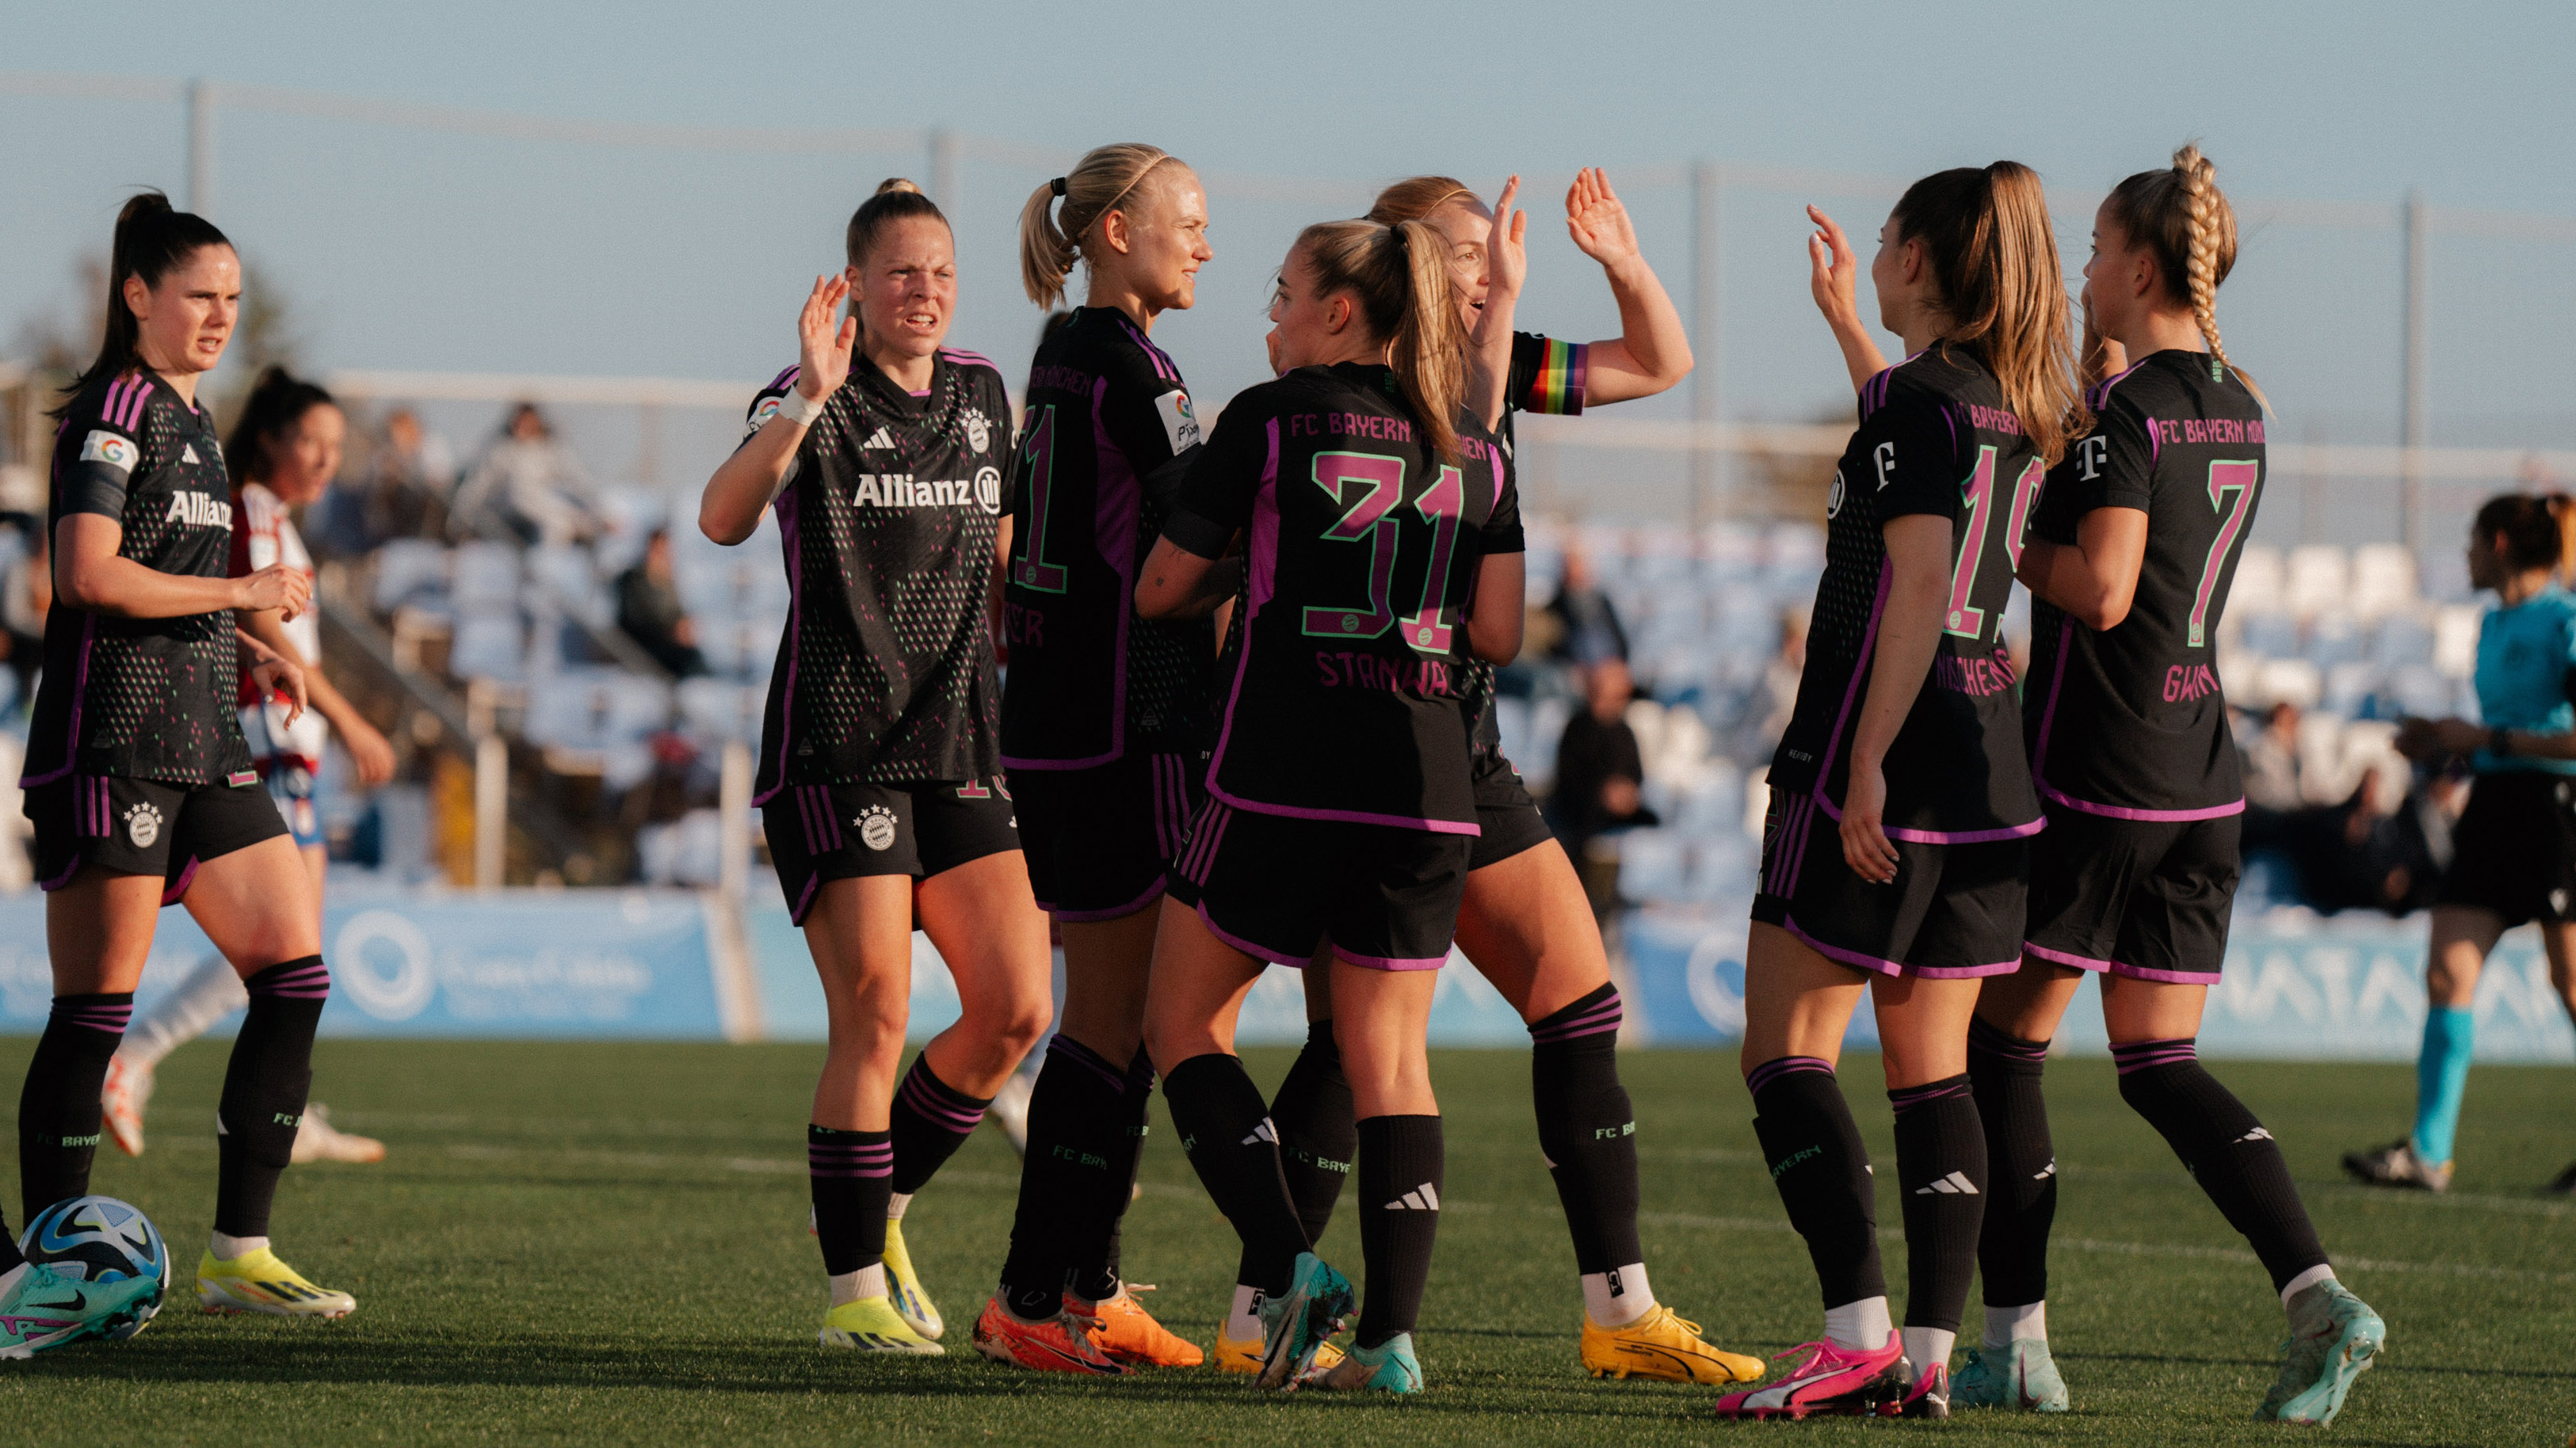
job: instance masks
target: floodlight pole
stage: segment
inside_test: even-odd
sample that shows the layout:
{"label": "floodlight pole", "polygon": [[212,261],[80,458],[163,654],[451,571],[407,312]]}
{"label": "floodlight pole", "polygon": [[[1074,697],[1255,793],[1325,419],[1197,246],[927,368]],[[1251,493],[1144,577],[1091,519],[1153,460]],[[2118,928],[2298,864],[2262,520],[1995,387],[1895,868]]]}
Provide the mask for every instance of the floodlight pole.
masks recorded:
{"label": "floodlight pole", "polygon": [[1709,503],[1719,489],[1719,455],[1709,436],[1719,412],[1721,375],[1720,303],[1719,299],[1721,198],[1722,176],[1717,162],[1701,160],[1693,166],[1692,291],[1694,313],[1691,342],[1694,365],[1691,380],[1690,403],[1695,432],[1689,455],[1687,522],[1694,534],[1706,522]]}
{"label": "floodlight pole", "polygon": [[214,84],[201,78],[190,82],[186,90],[187,137],[186,210],[202,216],[211,216],[213,203],[216,91]]}
{"label": "floodlight pole", "polygon": [[2401,539],[2410,552],[2421,545],[2423,473],[2422,451],[2429,442],[2428,402],[2427,271],[2428,208],[2420,191],[2410,191],[2403,205],[2404,263],[2404,297],[2402,411]]}

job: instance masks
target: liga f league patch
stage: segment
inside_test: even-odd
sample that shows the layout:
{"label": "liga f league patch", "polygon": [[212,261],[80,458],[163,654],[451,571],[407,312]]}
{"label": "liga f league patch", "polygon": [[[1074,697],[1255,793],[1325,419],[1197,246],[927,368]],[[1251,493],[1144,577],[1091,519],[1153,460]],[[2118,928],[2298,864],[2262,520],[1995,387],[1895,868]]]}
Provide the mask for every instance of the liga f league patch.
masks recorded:
{"label": "liga f league patch", "polygon": [[1155,399],[1156,412],[1165,427],[1172,454],[1177,456],[1201,443],[1202,436],[1187,393],[1178,389],[1161,395]]}

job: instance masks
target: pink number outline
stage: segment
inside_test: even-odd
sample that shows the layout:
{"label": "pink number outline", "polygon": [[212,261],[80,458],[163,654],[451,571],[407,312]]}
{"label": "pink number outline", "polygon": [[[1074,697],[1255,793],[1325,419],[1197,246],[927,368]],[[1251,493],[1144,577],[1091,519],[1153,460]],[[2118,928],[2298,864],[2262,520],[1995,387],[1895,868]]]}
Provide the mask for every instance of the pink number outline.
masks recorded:
{"label": "pink number outline", "polygon": [[1962,485],[1964,505],[1970,510],[1954,565],[1954,576],[1944,623],[1944,633],[1977,640],[1983,636],[1986,612],[1970,605],[1969,600],[1977,578],[1983,546],[1992,515],[1997,449],[1992,445],[1980,445],[1977,464]]}
{"label": "pink number outline", "polygon": [[1414,506],[1433,527],[1433,544],[1419,608],[1412,616],[1400,620],[1402,638],[1416,652],[1445,655],[1451,651],[1454,626],[1446,620],[1442,600],[1462,521],[1464,497],[1463,480],[1460,468],[1441,465],[1435,482],[1415,500]]}
{"label": "pink number outline", "polygon": [[[1403,491],[1404,460],[1398,457],[1350,452],[1324,452],[1313,458],[1311,480],[1345,510],[1320,536],[1324,540],[1356,542],[1367,538],[1372,548],[1366,611],[1345,607],[1305,607],[1302,616],[1302,631],[1306,636],[1351,639],[1376,638],[1395,622],[1389,598],[1399,538],[1400,521],[1388,516]],[[1367,484],[1367,491],[1355,497],[1347,496],[1347,483]]]}
{"label": "pink number outline", "polygon": [[[2198,584],[2188,626],[2188,647],[2199,647],[2204,644],[2207,616],[2222,565],[2247,522],[2259,489],[2262,464],[2257,460],[2219,460],[2209,463],[2207,490],[2214,509],[2222,518]],[[2238,495],[2232,508],[2225,499],[2229,491]]]}
{"label": "pink number outline", "polygon": [[2045,476],[2045,467],[2036,457],[2028,462],[2017,481],[2007,540],[2008,553],[2013,566],[2017,571],[2031,515],[2036,506]]}
{"label": "pink number outline", "polygon": [[1064,565],[1043,562],[1044,546],[1048,533],[1055,407],[1052,403],[1041,408],[1036,419],[1024,435],[1024,470],[1028,478],[1030,526],[1023,550],[1011,569],[1012,580],[1031,590],[1059,594],[1067,591],[1069,569]]}

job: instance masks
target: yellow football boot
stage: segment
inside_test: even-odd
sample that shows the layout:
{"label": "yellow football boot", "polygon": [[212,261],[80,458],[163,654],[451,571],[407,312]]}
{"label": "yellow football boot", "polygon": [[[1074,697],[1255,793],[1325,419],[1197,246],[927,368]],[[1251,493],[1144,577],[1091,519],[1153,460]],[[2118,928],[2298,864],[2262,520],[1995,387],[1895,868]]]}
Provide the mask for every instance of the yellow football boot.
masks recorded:
{"label": "yellow football boot", "polygon": [[1700,1339],[1701,1325],[1681,1318],[1669,1307],[1659,1304],[1643,1316],[1617,1329],[1600,1327],[1585,1313],[1581,1342],[1581,1363],[1592,1376],[1626,1379],[1633,1376],[1688,1383],[1711,1384],[1759,1381],[1768,1369],[1761,1359],[1723,1351]]}
{"label": "yellow football boot", "polygon": [[[1261,1371],[1266,1345],[1265,1339],[1257,1337],[1239,1341],[1226,1338],[1223,1324],[1219,1325],[1214,1365],[1222,1372],[1256,1375]],[[1319,1346],[1308,1376],[1315,1377],[1339,1365],[1345,1356],[1343,1350],[1330,1341]]]}
{"label": "yellow football boot", "polygon": [[918,1334],[904,1317],[900,1316],[886,1295],[859,1298],[830,1309],[817,1338],[821,1345],[878,1353],[921,1355],[944,1355],[944,1347]]}
{"label": "yellow football boot", "polygon": [[889,1297],[894,1309],[919,1337],[936,1341],[945,1330],[941,1314],[924,1289],[910,1259],[903,1235],[901,1219],[888,1219],[883,1258]]}
{"label": "yellow football boot", "polygon": [[349,1314],[356,1305],[351,1294],[317,1287],[263,1246],[228,1260],[219,1260],[209,1251],[202,1255],[197,1274],[197,1291],[203,1309],[210,1313],[251,1312],[290,1317],[338,1318]]}

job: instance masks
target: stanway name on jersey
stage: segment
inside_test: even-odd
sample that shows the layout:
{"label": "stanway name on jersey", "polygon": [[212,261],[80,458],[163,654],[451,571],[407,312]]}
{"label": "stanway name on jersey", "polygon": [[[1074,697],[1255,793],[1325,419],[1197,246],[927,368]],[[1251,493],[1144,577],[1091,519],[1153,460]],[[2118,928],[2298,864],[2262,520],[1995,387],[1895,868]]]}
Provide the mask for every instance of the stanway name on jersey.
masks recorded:
{"label": "stanway name on jersey", "polygon": [[193,526],[218,527],[229,531],[232,525],[232,507],[230,503],[203,492],[183,490],[173,492],[163,521]]}
{"label": "stanway name on jersey", "polygon": [[894,508],[979,507],[988,514],[999,514],[1002,505],[1000,472],[992,466],[981,467],[971,482],[964,480],[917,480],[908,474],[860,474],[852,499],[854,505]]}
{"label": "stanway name on jersey", "polygon": [[1414,659],[1390,661],[1369,653],[1316,651],[1314,655],[1320,683],[1327,687],[1347,687],[1413,694],[1424,697],[1445,697],[1454,695],[1449,665],[1437,660]]}

